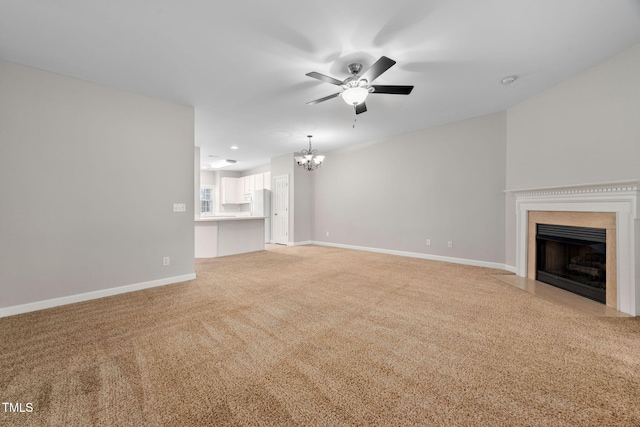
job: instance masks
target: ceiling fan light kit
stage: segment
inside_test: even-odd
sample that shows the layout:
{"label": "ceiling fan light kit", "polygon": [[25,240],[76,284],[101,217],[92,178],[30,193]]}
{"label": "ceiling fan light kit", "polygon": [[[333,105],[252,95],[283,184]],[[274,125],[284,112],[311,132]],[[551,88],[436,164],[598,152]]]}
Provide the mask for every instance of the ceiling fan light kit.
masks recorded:
{"label": "ceiling fan light kit", "polygon": [[346,89],[341,95],[344,101],[349,105],[357,105],[363,103],[366,99],[370,91],[363,87],[351,87]]}

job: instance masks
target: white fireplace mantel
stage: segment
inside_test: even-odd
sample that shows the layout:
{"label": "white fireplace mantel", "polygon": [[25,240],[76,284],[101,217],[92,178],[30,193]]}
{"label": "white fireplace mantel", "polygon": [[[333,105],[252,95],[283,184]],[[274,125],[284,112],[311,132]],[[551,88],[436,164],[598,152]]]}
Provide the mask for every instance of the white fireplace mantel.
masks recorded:
{"label": "white fireplace mantel", "polygon": [[517,221],[516,226],[516,275],[523,277],[527,276],[528,221],[529,211],[595,212],[612,212],[616,214],[617,284],[617,306],[619,311],[636,316],[640,314],[640,262],[637,258],[640,253],[640,219],[638,213],[638,205],[640,180],[630,181],[579,185],[508,191],[515,196]]}

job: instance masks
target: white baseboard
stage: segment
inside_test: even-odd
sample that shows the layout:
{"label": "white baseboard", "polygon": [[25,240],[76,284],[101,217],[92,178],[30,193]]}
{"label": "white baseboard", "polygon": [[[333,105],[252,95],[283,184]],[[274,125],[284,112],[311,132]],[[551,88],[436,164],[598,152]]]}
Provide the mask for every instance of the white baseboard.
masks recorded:
{"label": "white baseboard", "polygon": [[[315,241],[311,241],[307,244],[312,244],[324,246],[358,250],[395,255],[416,258],[460,264],[497,269],[515,272],[514,268],[505,264],[483,261],[434,255],[419,253],[367,247]],[[513,271],[509,269],[513,268]]]}
{"label": "white baseboard", "polygon": [[516,272],[516,267],[505,264],[504,269],[510,272],[515,274]]}
{"label": "white baseboard", "polygon": [[79,294],[56,298],[8,307],[0,308],[0,318],[40,310],[69,304],[91,300],[155,287],[161,286],[193,280],[196,278],[195,273],[183,275],[117,287]]}

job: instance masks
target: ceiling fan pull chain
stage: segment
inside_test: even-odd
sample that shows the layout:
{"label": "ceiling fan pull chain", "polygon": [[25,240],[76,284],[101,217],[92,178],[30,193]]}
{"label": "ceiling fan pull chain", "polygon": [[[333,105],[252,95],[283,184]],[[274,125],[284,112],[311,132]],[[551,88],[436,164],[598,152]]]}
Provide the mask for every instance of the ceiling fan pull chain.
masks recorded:
{"label": "ceiling fan pull chain", "polygon": [[353,129],[355,129],[355,126],[357,119],[356,104],[354,104],[353,108],[353,112],[354,122],[352,126]]}

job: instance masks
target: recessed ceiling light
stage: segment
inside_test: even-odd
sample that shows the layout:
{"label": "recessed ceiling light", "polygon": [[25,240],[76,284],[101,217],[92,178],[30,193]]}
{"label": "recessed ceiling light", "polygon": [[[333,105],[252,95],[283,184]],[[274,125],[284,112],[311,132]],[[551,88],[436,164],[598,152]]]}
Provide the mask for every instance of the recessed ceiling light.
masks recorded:
{"label": "recessed ceiling light", "polygon": [[516,75],[513,75],[505,77],[501,80],[501,82],[503,85],[508,85],[514,82],[518,79],[518,76]]}
{"label": "recessed ceiling light", "polygon": [[238,148],[239,147],[234,145],[230,147],[232,150],[237,150]]}

